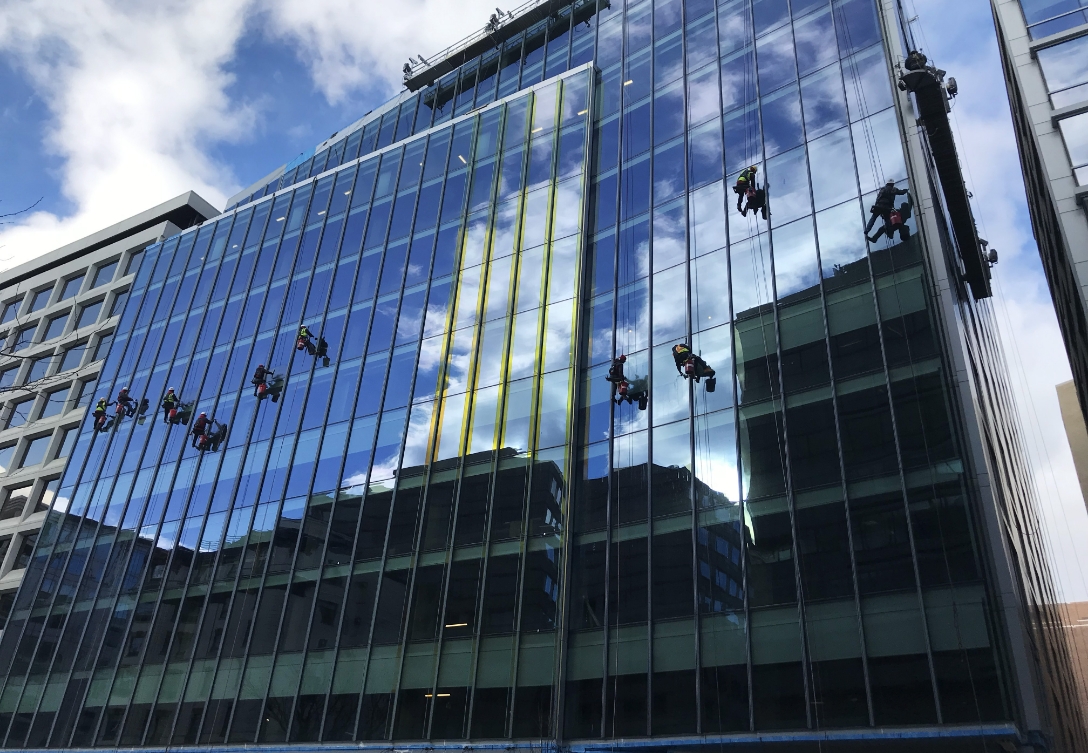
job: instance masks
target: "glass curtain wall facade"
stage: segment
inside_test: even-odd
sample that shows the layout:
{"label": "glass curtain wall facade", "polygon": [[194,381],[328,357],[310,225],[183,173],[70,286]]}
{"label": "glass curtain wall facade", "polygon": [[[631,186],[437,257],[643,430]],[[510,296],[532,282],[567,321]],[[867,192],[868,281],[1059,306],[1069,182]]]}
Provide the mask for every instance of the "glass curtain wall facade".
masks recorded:
{"label": "glass curtain wall facade", "polygon": [[[910,189],[879,14],[873,0],[645,0],[627,5],[577,2],[381,115],[229,213],[146,252],[99,383],[152,398],[150,414],[103,433],[83,428],[0,645],[0,723],[6,748],[437,740],[579,740],[616,746],[612,739],[848,730],[878,744],[888,728],[913,727],[928,734],[1013,735],[1017,712],[961,419],[920,233],[866,243],[863,228],[876,192],[888,179]],[[219,452],[199,452],[153,408],[167,387],[230,427]],[[770,221],[735,211],[732,184],[752,164],[770,195]],[[606,370],[620,353],[628,375],[648,379],[649,408],[614,404]],[[679,376],[670,349],[684,340],[719,374],[713,393]],[[277,402],[255,400],[249,377],[258,363],[286,378]],[[328,364],[294,347],[300,323],[329,343]]]}

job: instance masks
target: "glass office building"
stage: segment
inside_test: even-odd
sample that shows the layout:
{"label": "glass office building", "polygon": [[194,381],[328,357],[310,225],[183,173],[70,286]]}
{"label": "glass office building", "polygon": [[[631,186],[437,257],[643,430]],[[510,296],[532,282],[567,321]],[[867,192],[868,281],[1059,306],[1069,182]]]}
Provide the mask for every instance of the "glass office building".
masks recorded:
{"label": "glass office building", "polygon": [[[148,413],[79,434],[0,645],[0,725],[5,747],[330,746],[593,749],[764,745],[786,749],[991,750],[1080,739],[1079,717],[1054,716],[1035,690],[1049,686],[1039,651],[1048,647],[1021,598],[1039,550],[1017,550],[1008,511],[1034,522],[985,301],[950,276],[951,245],[939,197],[915,152],[923,147],[907,98],[893,87],[899,20],[869,0],[645,0],[628,4],[540,2],[408,80],[410,90],[240,198],[223,216],[146,250],[99,381],[101,395],[148,395]],[[913,192],[912,233],[867,244],[862,230],[876,191],[888,179]],[[156,406],[167,388],[229,428],[217,451],[201,451]],[[740,169],[755,164],[769,191],[770,221],[736,212],[731,188]],[[620,353],[628,376],[648,380],[649,408],[614,403],[606,371]],[[680,376],[670,349],[685,340],[719,375],[715,391]],[[283,379],[276,401],[256,398],[250,374],[261,364]],[[295,348],[302,323],[327,344],[327,357]]]}

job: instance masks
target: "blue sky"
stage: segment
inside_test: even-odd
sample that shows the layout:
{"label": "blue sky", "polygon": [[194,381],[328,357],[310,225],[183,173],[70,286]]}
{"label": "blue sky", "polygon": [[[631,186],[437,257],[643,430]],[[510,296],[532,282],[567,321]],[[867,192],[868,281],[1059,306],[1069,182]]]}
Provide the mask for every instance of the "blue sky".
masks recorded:
{"label": "blue sky", "polygon": [[[20,263],[192,188],[221,208],[229,196],[361,116],[397,92],[400,66],[409,55],[430,54],[485,24],[493,0],[400,0],[395,4],[334,0],[166,0],[135,4],[121,0],[7,0],[0,9],[0,198],[0,214],[42,200],[34,212],[0,228],[0,269]],[[1088,522],[1061,424],[1053,386],[1070,374],[1031,232],[988,1],[903,0],[919,18],[913,25],[923,49],[961,83],[954,116],[980,229],[1002,256],[995,273],[994,317],[1000,324],[1060,587],[1068,600],[1088,600],[1079,544],[1088,538]]]}

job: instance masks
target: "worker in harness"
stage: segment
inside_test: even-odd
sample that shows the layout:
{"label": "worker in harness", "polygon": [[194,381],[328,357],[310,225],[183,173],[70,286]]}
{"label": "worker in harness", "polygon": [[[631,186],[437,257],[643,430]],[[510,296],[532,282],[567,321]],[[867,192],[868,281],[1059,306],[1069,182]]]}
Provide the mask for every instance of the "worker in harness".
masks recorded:
{"label": "worker in harness", "polygon": [[271,397],[272,402],[277,402],[284,385],[284,378],[276,376],[272,370],[266,369],[263,365],[259,365],[255,371],[251,382],[255,385],[254,394],[260,403],[265,397]]}
{"label": "worker in harness", "polygon": [[98,431],[106,431],[107,413],[107,402],[105,398],[100,398],[97,403],[93,411],[95,429]]}
{"label": "worker in harness", "polygon": [[611,399],[618,405],[625,401],[631,404],[638,403],[640,409],[645,411],[648,400],[648,386],[646,378],[637,378],[628,380],[624,373],[624,365],[627,359],[625,355],[621,354],[613,359],[606,378],[612,385],[612,392]]}
{"label": "worker in harness", "polygon": [[260,397],[262,385],[266,385],[266,380],[269,372],[263,364],[259,364],[255,370],[250,382],[254,385],[254,396]]}
{"label": "worker in harness", "polygon": [[743,214],[742,205],[742,200],[746,197],[749,188],[755,185],[755,180],[758,167],[753,165],[743,170],[742,170],[733,189],[737,196],[737,211]]}
{"label": "worker in harness", "polygon": [[626,356],[622,354],[613,359],[607,375],[606,380],[614,384],[617,384],[625,380],[623,368],[626,361]]}
{"label": "worker in harness", "polygon": [[173,415],[175,415],[180,404],[180,400],[175,393],[173,388],[168,388],[167,392],[162,399],[161,406],[163,410],[163,423],[170,423]]}
{"label": "worker in harness", "polygon": [[311,339],[312,335],[307,326],[303,323],[299,328],[296,343],[296,350],[306,350],[308,354],[312,356],[316,354],[316,349]]}
{"label": "worker in harness", "polygon": [[746,202],[741,212],[742,216],[746,216],[749,210],[755,213],[761,211],[762,215],[762,219],[767,220],[768,216],[768,212],[766,204],[766,192],[764,188],[760,187],[753,183],[749,186],[745,195]]}
{"label": "worker in harness", "polygon": [[871,209],[871,216],[865,228],[864,232],[867,238],[878,218],[883,219],[886,225],[893,209],[896,196],[908,194],[908,189],[897,189],[893,180],[888,180],[885,186],[881,188]]}
{"label": "worker in harness", "polygon": [[707,392],[713,392],[716,387],[715,371],[699,356],[694,354],[686,343],[680,343],[672,347],[672,353],[677,370],[686,379],[691,379],[697,384],[701,379],[705,379]]}
{"label": "worker in harness", "polygon": [[198,439],[205,438],[210,422],[205,412],[201,412],[198,417],[194,422],[191,430],[192,440],[192,446],[197,449]]}
{"label": "worker in harness", "polygon": [[900,241],[904,242],[909,239],[911,232],[906,222],[912,215],[912,198],[908,192],[906,201],[897,208],[893,208],[884,219],[884,223],[872,237],[866,236],[869,242],[875,244],[885,233],[888,238],[894,240],[895,232],[899,233]]}
{"label": "worker in harness", "polygon": [[134,415],[136,411],[136,402],[129,394],[128,388],[122,388],[119,392],[116,400],[116,404],[124,413],[124,415],[130,417]]}

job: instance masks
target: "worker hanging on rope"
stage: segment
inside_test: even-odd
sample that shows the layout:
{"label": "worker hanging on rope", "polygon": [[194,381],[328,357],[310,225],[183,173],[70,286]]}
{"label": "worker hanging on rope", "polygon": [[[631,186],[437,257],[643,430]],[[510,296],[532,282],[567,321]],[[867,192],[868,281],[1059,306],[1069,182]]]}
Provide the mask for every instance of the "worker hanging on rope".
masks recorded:
{"label": "worker hanging on rope", "polygon": [[161,407],[163,410],[163,423],[171,424],[171,419],[175,416],[180,405],[180,400],[175,393],[173,387],[168,389],[161,402]]}
{"label": "worker hanging on rope", "polygon": [[606,378],[612,385],[612,394],[611,399],[618,405],[625,401],[631,404],[637,403],[640,410],[645,410],[648,403],[648,385],[646,379],[637,377],[629,381],[624,372],[624,365],[626,361],[626,356],[622,354],[613,359]]}
{"label": "worker hanging on rope", "polygon": [[742,170],[733,189],[737,196],[737,211],[744,214],[744,210],[742,210],[742,201],[747,195],[749,188],[754,186],[757,170],[757,166],[753,165],[743,170]]}
{"label": "worker hanging on rope", "polygon": [[210,421],[207,416],[206,412],[201,412],[194,422],[191,431],[190,429],[192,447],[196,448],[198,443],[198,439],[205,437],[209,427]]}
{"label": "worker hanging on rope", "polygon": [[107,430],[107,411],[108,407],[106,398],[100,398],[97,403],[93,411],[94,425],[96,431],[102,432]]}
{"label": "worker hanging on rope", "polygon": [[316,348],[312,340],[312,334],[306,325],[302,324],[299,328],[296,343],[296,350],[306,350],[309,355],[314,356],[316,353]]}
{"label": "worker hanging on rope", "polygon": [[163,411],[163,422],[169,425],[176,425],[180,424],[187,425],[192,412],[192,403],[183,403],[180,398],[176,395],[173,388],[169,388],[161,403]]}
{"label": "worker hanging on rope", "polygon": [[266,397],[271,397],[273,402],[278,402],[279,395],[282,391],[284,381],[282,377],[277,377],[272,370],[265,368],[264,364],[259,364],[255,370],[251,382],[254,386],[254,395],[260,402]]}
{"label": "worker hanging on rope", "polygon": [[128,388],[121,388],[116,399],[116,404],[119,410],[119,414],[123,411],[124,415],[130,417],[135,414],[137,405],[135,400],[129,394]]}
{"label": "worker hanging on rope", "polygon": [[617,384],[625,380],[623,367],[626,362],[626,355],[621,354],[613,359],[607,375],[606,380],[614,384]]}
{"label": "worker hanging on rope", "polygon": [[700,356],[694,354],[686,343],[680,343],[672,347],[672,353],[677,370],[685,379],[691,379],[697,384],[701,379],[705,379],[707,392],[714,392],[716,385],[715,370],[708,365]]}
{"label": "worker hanging on rope", "polygon": [[260,397],[261,386],[266,384],[266,379],[269,372],[268,371],[263,364],[259,364],[255,370],[250,382],[254,385],[254,396]]}
{"label": "worker hanging on rope", "polygon": [[885,233],[889,239],[894,240],[894,236],[898,232],[901,243],[910,239],[911,231],[906,222],[912,215],[912,198],[908,192],[906,201],[897,208],[893,208],[884,219],[884,223],[872,237],[866,236],[868,241],[875,244]]}
{"label": "worker hanging on rope", "polygon": [[766,201],[766,192],[764,188],[760,187],[754,183],[749,186],[745,195],[746,202],[741,212],[742,216],[746,216],[749,210],[755,213],[760,211],[764,220],[768,219],[768,211]]}
{"label": "worker hanging on rope", "polygon": [[886,226],[889,221],[889,217],[894,208],[895,197],[901,195],[908,194],[908,189],[897,189],[893,180],[888,180],[885,186],[880,189],[873,205],[870,210],[871,216],[865,228],[864,232],[867,238],[878,218],[883,219]]}

